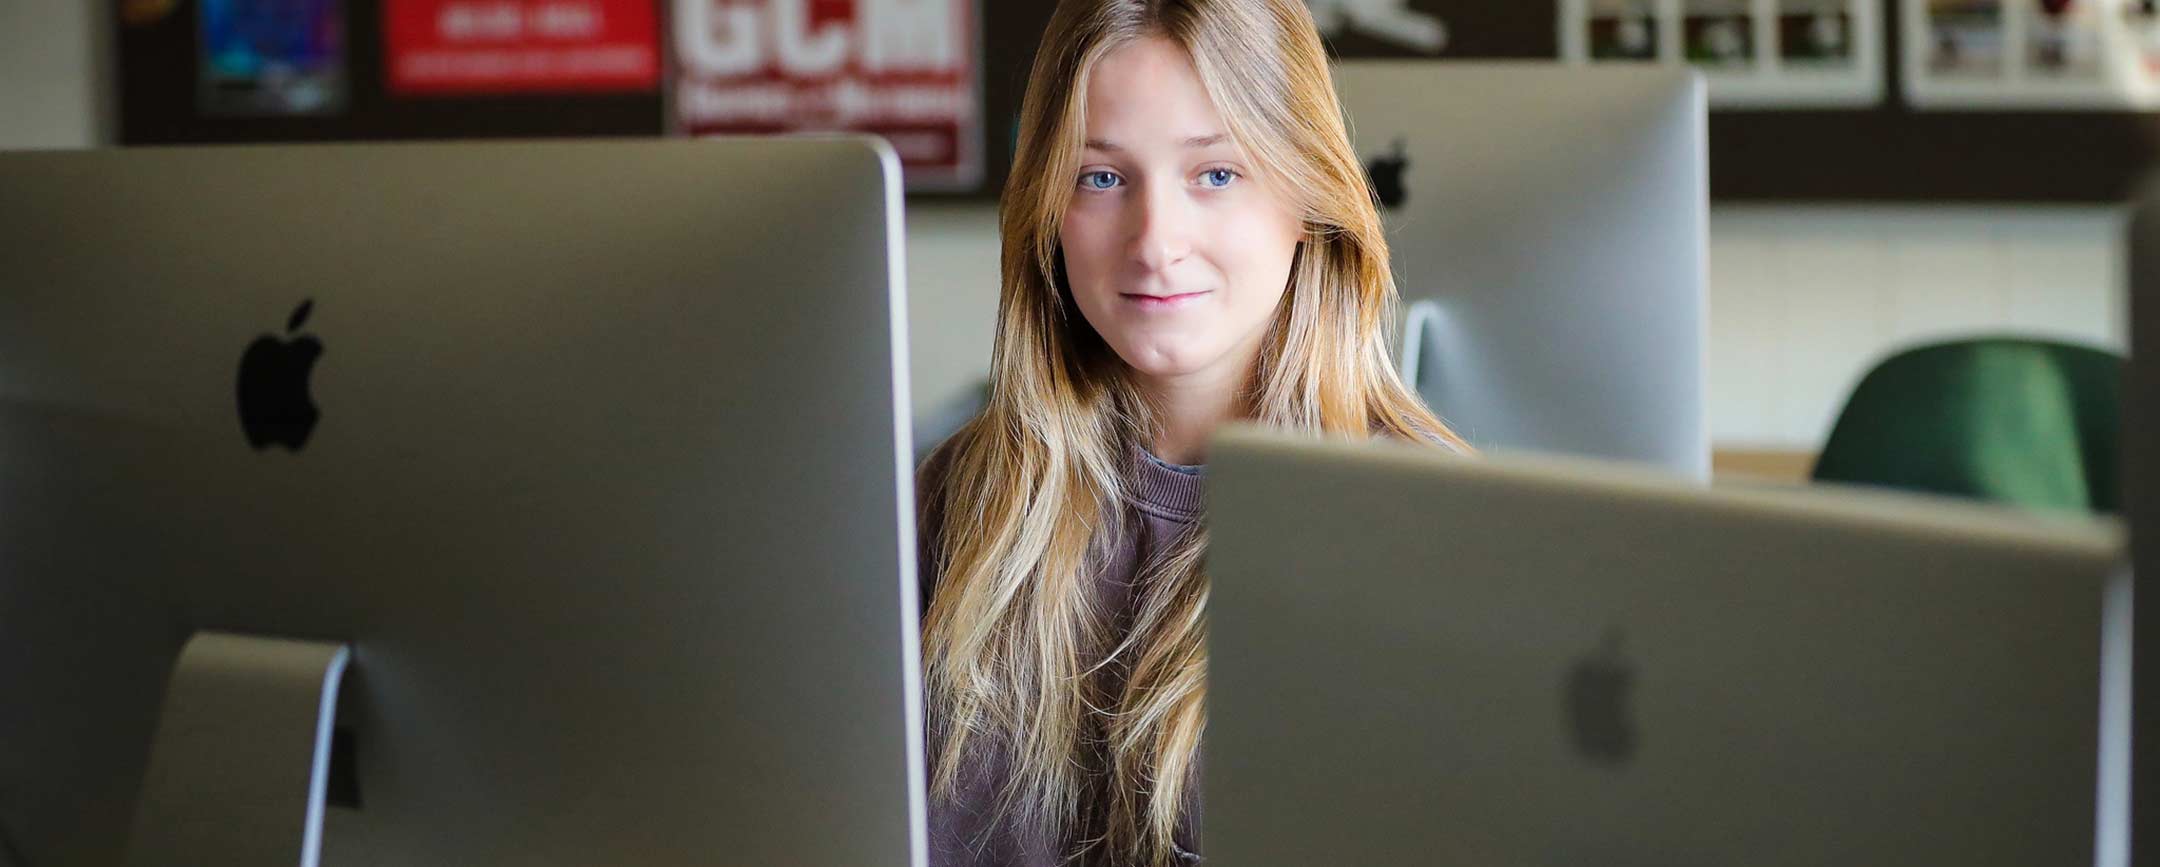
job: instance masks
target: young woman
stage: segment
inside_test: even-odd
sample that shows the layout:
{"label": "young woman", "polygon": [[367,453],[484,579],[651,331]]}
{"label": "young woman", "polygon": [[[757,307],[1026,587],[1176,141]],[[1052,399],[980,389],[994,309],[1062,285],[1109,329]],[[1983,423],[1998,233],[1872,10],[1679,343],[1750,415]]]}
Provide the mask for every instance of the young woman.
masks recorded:
{"label": "young woman", "polygon": [[1023,104],[1017,152],[1000,207],[1003,282],[989,406],[928,458],[918,480],[932,786],[930,823],[933,865],[1162,865],[1196,861],[1197,768],[1205,693],[1202,464],[1210,432],[1233,419],[1353,440],[1377,435],[1465,447],[1396,377],[1385,344],[1397,300],[1380,221],[1360,163],[1351,148],[1319,38],[1302,0],[1062,0],[1043,38]]}

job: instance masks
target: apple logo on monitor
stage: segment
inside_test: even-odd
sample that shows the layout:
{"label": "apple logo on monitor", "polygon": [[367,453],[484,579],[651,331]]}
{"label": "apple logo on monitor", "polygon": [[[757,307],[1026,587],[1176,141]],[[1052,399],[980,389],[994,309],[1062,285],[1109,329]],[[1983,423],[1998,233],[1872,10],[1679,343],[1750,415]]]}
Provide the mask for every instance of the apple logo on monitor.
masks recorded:
{"label": "apple logo on monitor", "polygon": [[[251,446],[259,451],[273,445],[281,445],[290,451],[300,451],[320,418],[309,391],[309,377],[324,348],[315,337],[301,334],[288,341],[266,333],[248,345],[240,363],[237,385],[238,407],[244,432]],[[312,309],[312,299],[303,301],[288,319],[287,334],[292,336],[304,324]]]}
{"label": "apple logo on monitor", "polygon": [[1366,170],[1376,198],[1384,209],[1395,210],[1407,202],[1407,192],[1403,177],[1408,164],[1405,141],[1400,137],[1393,141],[1392,153],[1373,157],[1366,163]]}
{"label": "apple logo on monitor", "polygon": [[1622,631],[1615,629],[1607,635],[1601,647],[1579,659],[1567,675],[1564,688],[1566,721],[1577,752],[1594,763],[1615,766],[1625,764],[1633,758],[1639,746],[1638,730],[1632,718],[1631,695],[1634,679],[1633,667],[1626,659]]}

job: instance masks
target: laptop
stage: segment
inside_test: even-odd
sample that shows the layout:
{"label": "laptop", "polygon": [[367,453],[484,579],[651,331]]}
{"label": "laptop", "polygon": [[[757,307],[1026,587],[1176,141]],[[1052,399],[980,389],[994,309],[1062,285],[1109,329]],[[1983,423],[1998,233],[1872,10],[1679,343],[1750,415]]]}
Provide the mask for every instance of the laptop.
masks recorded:
{"label": "laptop", "polygon": [[1876,492],[1711,490],[1589,459],[1458,457],[1399,443],[1316,442],[1241,428],[1218,438],[1210,462],[1210,679],[1205,842],[1211,861],[1227,864],[1734,865],[1923,864],[2012,865],[2120,863],[2120,829],[2101,828],[2102,800],[2121,797],[2127,734],[2128,587],[2120,528],[2109,519],[2049,518]]}

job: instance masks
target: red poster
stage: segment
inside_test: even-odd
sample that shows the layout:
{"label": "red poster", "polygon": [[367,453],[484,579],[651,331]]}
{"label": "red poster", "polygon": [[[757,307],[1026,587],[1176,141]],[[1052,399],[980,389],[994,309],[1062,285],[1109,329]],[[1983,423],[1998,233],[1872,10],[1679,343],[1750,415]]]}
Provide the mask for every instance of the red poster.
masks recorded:
{"label": "red poster", "polygon": [[677,74],[673,102],[678,128],[692,135],[828,131],[868,132],[886,137],[900,156],[910,189],[973,188],[982,178],[978,45],[973,0],[673,0],[671,22]]}
{"label": "red poster", "polygon": [[464,95],[506,93],[631,91],[655,89],[660,75],[655,0],[386,0],[384,33],[388,83],[391,93],[414,95]]}

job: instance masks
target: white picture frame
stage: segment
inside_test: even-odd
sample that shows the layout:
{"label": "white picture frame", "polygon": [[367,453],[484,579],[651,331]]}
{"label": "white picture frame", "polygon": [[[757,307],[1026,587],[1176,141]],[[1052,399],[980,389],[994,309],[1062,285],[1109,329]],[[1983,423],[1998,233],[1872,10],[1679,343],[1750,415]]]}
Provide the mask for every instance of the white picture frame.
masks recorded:
{"label": "white picture frame", "polygon": [[[1787,58],[1780,29],[1781,12],[1797,0],[1725,0],[1744,10],[1749,30],[1744,39],[1752,54],[1743,62],[1721,66],[1697,64],[1705,77],[1711,106],[1721,108],[1855,108],[1881,104],[1887,79],[1881,0],[1830,0],[1843,5],[1851,60],[1832,68],[1813,67]],[[1557,0],[1560,52],[1563,62],[1585,64],[1652,62],[1672,66],[1685,65],[1686,14],[1690,6],[1705,0],[1636,0],[1654,19],[1656,56],[1642,59],[1602,59],[1592,57],[1593,14],[1601,0]],[[1821,5],[1821,0],[1813,0],[1806,5]]]}

